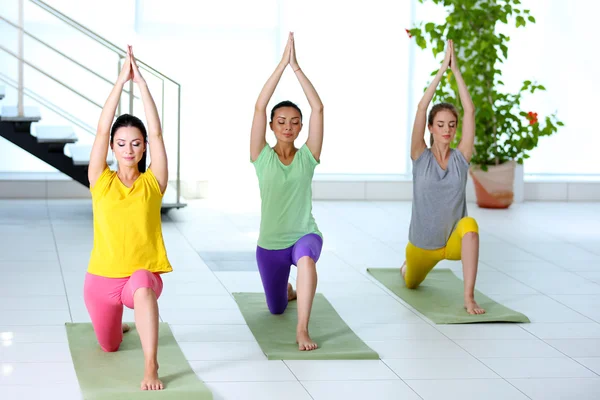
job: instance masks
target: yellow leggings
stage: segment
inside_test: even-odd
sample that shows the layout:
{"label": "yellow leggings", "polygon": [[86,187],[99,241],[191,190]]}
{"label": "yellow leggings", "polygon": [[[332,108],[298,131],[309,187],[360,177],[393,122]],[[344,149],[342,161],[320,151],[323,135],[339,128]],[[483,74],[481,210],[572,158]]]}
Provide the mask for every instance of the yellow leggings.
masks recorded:
{"label": "yellow leggings", "polygon": [[406,248],[406,259],[405,282],[407,287],[411,289],[416,288],[440,260],[461,260],[462,239],[467,233],[471,232],[478,233],[478,226],[476,220],[471,217],[464,217],[458,222],[445,247],[432,250],[422,249],[415,246],[409,242]]}

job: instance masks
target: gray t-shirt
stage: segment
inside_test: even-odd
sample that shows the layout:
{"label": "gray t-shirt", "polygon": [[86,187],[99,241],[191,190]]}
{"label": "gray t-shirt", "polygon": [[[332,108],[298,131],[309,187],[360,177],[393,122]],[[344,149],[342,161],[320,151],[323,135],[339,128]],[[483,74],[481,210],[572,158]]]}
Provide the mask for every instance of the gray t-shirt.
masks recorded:
{"label": "gray t-shirt", "polygon": [[412,214],[409,232],[409,240],[414,246],[424,249],[438,249],[445,246],[458,221],[467,215],[466,200],[465,193],[469,167],[468,163],[460,151],[452,148],[446,170],[442,169],[430,149],[428,147],[417,160],[413,161],[413,191]]}

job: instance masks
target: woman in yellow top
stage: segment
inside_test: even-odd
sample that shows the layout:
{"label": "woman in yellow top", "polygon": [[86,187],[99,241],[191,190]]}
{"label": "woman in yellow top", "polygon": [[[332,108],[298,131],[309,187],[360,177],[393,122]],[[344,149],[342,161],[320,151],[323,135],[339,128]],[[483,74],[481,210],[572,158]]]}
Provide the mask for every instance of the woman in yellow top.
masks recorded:
{"label": "woman in yellow top", "polygon": [[[122,323],[123,305],[134,309],[136,327],[140,337],[145,359],[145,370],[141,390],[163,390],[163,385],[158,376],[157,348],[158,344],[158,307],[157,300],[162,291],[163,285],[160,274],[173,271],[166,255],[161,228],[161,203],[168,181],[167,158],[157,110],[146,83],[140,73],[130,46],[127,56],[117,81],[102,110],[90,158],[88,174],[93,203],[94,225],[94,244],[84,285],[84,298],[100,347],[107,352],[117,351],[128,326]],[[112,124],[123,87],[130,79],[137,84],[141,94],[148,126],[148,134],[142,121],[131,115],[123,114]],[[152,155],[151,164],[146,172],[141,173],[138,166],[146,150],[148,141]],[[106,159],[109,145],[114,152],[118,165],[118,171],[112,171],[107,167]]]}

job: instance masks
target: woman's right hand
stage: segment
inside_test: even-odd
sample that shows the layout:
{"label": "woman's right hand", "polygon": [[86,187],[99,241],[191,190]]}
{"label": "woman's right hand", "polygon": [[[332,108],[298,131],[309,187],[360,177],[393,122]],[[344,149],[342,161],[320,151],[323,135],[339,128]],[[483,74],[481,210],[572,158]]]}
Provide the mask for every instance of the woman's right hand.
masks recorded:
{"label": "woman's right hand", "polygon": [[129,80],[133,79],[133,72],[131,64],[131,55],[130,50],[128,45],[127,52],[127,54],[123,62],[122,68],[119,75],[118,79],[118,83],[124,84],[128,82]]}
{"label": "woman's right hand", "polygon": [[290,61],[290,51],[292,39],[292,33],[290,32],[288,36],[288,38],[283,54],[280,64],[280,65],[284,66],[284,67],[288,65]]}
{"label": "woman's right hand", "polygon": [[452,42],[453,41],[449,40],[447,42],[445,56],[443,62],[442,61],[441,71],[444,72],[449,68],[451,62],[453,49],[452,46]]}

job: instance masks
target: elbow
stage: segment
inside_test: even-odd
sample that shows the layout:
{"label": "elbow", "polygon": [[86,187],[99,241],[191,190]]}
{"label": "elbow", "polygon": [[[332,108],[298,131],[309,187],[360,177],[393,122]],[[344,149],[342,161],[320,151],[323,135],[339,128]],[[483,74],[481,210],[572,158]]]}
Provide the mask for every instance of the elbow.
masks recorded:
{"label": "elbow", "polygon": [[419,102],[417,106],[417,113],[425,113],[427,112],[428,104],[426,104]]}
{"label": "elbow", "polygon": [[323,113],[324,107],[322,103],[320,103],[311,107],[312,111],[312,112]]}
{"label": "elbow", "polygon": [[473,104],[469,104],[469,105],[463,107],[464,115],[467,116],[474,116],[476,111],[474,106]]}

